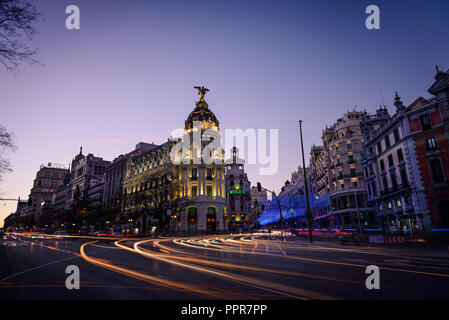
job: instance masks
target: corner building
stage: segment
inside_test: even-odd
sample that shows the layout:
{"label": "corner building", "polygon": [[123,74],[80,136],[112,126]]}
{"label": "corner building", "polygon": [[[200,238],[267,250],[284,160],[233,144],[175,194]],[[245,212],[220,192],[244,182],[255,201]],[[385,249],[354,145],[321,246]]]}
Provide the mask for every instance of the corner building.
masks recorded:
{"label": "corner building", "polygon": [[[224,154],[220,147],[209,152],[214,160],[211,164],[206,163],[202,158],[203,153],[208,153],[206,146],[219,135],[219,122],[204,99],[203,95],[185,121],[184,135],[182,139],[169,140],[165,143],[135,157],[128,161],[126,175],[123,184],[124,199],[123,216],[121,220],[132,224],[136,233],[148,234],[152,230],[165,233],[181,233],[194,234],[224,232],[227,228],[226,216],[227,204],[226,199]],[[216,133],[211,137],[210,132]],[[185,146],[181,151],[180,145]]]}
{"label": "corner building", "polygon": [[361,161],[361,155],[364,141],[360,125],[363,113],[355,110],[347,113],[330,127],[326,127],[322,136],[324,147],[326,151],[329,171],[328,172],[331,211],[330,227],[365,227],[375,224],[375,217],[372,209],[368,204],[364,178],[364,174]]}

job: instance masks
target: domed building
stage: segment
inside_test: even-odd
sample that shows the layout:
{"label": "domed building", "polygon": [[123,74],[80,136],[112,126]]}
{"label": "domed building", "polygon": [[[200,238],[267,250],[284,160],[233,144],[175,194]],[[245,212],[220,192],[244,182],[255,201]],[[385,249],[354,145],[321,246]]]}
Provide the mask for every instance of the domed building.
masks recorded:
{"label": "domed building", "polygon": [[[189,115],[185,122],[184,141],[189,147],[180,166],[179,178],[181,183],[181,198],[179,202],[180,216],[180,229],[191,234],[200,233],[213,233],[227,230],[227,208],[225,184],[224,152],[220,149],[219,122],[203,97],[209,89],[197,87],[201,97],[195,108]],[[204,152],[208,145],[216,138],[217,146],[210,152]],[[205,156],[211,157],[208,162]]]}
{"label": "domed building", "polygon": [[208,105],[203,99],[197,102],[195,109],[189,114],[189,115],[185,122],[185,130],[189,130],[193,129],[194,121],[198,121],[202,123],[201,124],[202,129],[212,128],[214,127],[219,128],[219,122],[216,117],[214,113],[210,110]]}
{"label": "domed building", "polygon": [[127,166],[126,175],[123,185],[124,201],[123,215],[121,219],[133,233],[147,234],[154,231],[159,232],[198,234],[224,232],[227,227],[227,206],[224,180],[224,154],[220,145],[219,122],[204,99],[207,89],[203,87],[195,87],[199,91],[200,99],[196,104],[194,110],[190,113],[185,122],[184,134],[182,139],[168,139],[167,142],[129,160]]}

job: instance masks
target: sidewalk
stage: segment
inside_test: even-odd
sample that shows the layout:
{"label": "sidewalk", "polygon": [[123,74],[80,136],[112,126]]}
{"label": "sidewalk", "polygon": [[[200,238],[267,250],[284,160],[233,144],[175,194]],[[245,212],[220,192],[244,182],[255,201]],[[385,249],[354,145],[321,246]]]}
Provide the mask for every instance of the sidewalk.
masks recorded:
{"label": "sidewalk", "polygon": [[449,244],[438,243],[418,244],[408,242],[404,244],[390,244],[386,243],[382,244],[359,242],[358,243],[352,242],[341,242],[337,239],[323,239],[322,237],[318,236],[313,237],[313,243],[308,243],[308,236],[301,235],[297,237],[295,236],[288,237],[290,241],[297,241],[298,243],[323,246],[328,246],[333,248],[364,249],[378,249],[387,254],[407,256],[408,255],[415,257],[430,258],[437,258],[447,260],[449,260]]}

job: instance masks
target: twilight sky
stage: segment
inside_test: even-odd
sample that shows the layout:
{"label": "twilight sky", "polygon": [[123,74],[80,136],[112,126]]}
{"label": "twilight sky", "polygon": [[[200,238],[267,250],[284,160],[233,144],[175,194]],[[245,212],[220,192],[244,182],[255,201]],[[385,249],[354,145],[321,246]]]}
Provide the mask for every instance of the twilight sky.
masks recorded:
{"label": "twilight sky", "polygon": [[[355,107],[372,112],[381,104],[380,87],[388,108],[392,113],[394,90],[398,91],[404,103],[409,104],[419,96],[429,96],[426,90],[432,84],[436,63],[444,70],[449,69],[449,1],[445,0],[339,0],[320,1],[244,0],[114,1],[108,0],[40,0],[35,2],[46,20],[36,25],[39,33],[30,44],[39,49],[39,58],[44,66],[23,64],[13,73],[0,68],[0,123],[16,135],[17,151],[6,155],[12,163],[14,172],[5,174],[0,186],[1,197],[27,199],[36,173],[41,164],[49,162],[68,164],[82,145],[84,154],[90,153],[111,160],[120,154],[131,151],[139,141],[163,143],[174,129],[182,128],[198,97],[192,86],[203,85],[211,90],[206,99],[220,122],[220,128],[265,129],[275,128],[279,130],[279,170],[275,176],[258,176],[258,165],[247,165],[246,169],[253,186],[258,180],[266,187],[278,190],[301,162],[298,121],[302,119],[307,154],[312,144],[321,144],[321,133],[326,124],[330,125],[346,111]],[[81,13],[81,30],[71,31],[65,29],[65,7],[71,4],[79,5]],[[366,30],[365,25],[365,8],[371,4],[379,5],[381,13],[381,30]],[[8,214],[15,210],[16,202],[0,202],[0,226]]]}

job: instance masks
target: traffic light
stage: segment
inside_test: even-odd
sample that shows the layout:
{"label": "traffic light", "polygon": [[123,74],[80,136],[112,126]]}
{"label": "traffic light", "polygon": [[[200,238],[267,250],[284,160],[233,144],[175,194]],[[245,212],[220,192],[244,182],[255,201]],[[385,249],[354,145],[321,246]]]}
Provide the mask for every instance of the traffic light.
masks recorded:
{"label": "traffic light", "polygon": [[257,182],[257,188],[258,192],[261,192],[262,188],[262,187],[260,182]]}

